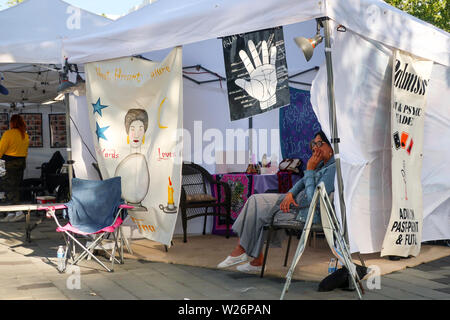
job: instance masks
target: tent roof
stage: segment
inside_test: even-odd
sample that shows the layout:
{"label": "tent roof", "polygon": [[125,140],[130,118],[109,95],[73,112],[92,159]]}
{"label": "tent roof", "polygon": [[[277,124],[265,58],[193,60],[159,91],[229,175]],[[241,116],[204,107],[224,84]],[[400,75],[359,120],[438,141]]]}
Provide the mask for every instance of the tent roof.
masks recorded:
{"label": "tent roof", "polygon": [[4,79],[1,84],[7,88],[9,92],[8,96],[0,94],[0,103],[9,103],[22,102],[27,104],[32,103],[42,103],[56,97],[57,93],[57,88],[59,84],[59,77],[58,66],[51,66],[35,64],[0,64],[0,72],[3,76]]}
{"label": "tent roof", "polygon": [[[95,33],[77,38],[71,38],[64,41],[65,54],[71,63],[80,63],[140,54],[174,47],[225,36],[296,23],[313,19],[324,15],[324,7],[316,5],[318,1],[308,0],[304,1],[294,0],[267,0],[263,1],[249,0],[220,0],[216,1],[204,0],[164,0],[153,3],[127,15],[115,21],[107,28],[103,28]],[[199,55],[208,55],[208,52],[200,52]]]}
{"label": "tent roof", "polygon": [[268,0],[264,1],[252,0],[186,0],[181,2],[177,0],[163,0],[152,4],[119,19],[109,25],[93,33],[64,40],[64,53],[72,63],[81,63],[134,55],[215,38],[300,22],[320,17],[327,16],[351,30],[363,36],[395,48],[401,49],[448,66],[450,62],[450,35],[379,0]]}
{"label": "tent roof", "polygon": [[25,0],[22,4],[0,11],[0,30],[4,31],[0,35],[0,63],[32,63],[55,64],[61,63],[62,58],[61,51],[62,39],[65,37],[79,36],[86,33],[91,33],[95,29],[109,24],[112,20],[80,9],[60,0]]}

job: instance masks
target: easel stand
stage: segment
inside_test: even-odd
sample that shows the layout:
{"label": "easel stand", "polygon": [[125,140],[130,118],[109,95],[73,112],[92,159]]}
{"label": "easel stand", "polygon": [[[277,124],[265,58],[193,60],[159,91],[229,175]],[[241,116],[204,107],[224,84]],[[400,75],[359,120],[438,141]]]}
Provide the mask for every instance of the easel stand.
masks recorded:
{"label": "easel stand", "polygon": [[323,229],[328,243],[332,252],[347,269],[349,272],[350,284],[355,287],[359,299],[362,299],[361,292],[364,293],[363,287],[356,271],[356,266],[352,263],[351,255],[346,242],[344,240],[339,222],[336,217],[333,207],[325,189],[324,183],[322,181],[317,187],[310,205],[306,221],[304,230],[300,239],[298,245],[292,264],[286,276],[286,280],[280,299],[283,300],[285,295],[289,288],[294,270],[304,251],[309,235],[317,202],[320,201],[320,210]]}

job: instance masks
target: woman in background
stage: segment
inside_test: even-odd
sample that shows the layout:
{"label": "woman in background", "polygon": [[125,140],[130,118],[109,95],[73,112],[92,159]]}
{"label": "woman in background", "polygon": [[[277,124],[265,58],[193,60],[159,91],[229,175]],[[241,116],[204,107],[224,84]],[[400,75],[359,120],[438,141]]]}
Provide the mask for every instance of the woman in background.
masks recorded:
{"label": "woman in background", "polygon": [[[11,117],[9,130],[5,131],[0,140],[0,158],[5,161],[6,174],[3,178],[1,183],[0,190],[6,193],[6,203],[12,205],[20,203],[20,185],[23,179],[24,170],[26,166],[26,158],[28,154],[29,137],[26,131],[26,125],[23,119],[20,115],[16,114]],[[19,221],[24,219],[24,213],[20,211],[18,212],[8,214],[2,221]]]}

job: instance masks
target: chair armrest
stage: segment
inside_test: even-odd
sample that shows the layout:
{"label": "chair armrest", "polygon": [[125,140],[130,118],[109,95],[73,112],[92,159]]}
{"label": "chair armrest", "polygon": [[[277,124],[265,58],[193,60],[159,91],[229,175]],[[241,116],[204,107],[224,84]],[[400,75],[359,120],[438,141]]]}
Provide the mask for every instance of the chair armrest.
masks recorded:
{"label": "chair armrest", "polygon": [[39,210],[46,210],[46,217],[49,218],[53,218],[55,221],[58,227],[62,227],[59,222],[55,214],[55,211],[61,209],[66,209],[67,207],[66,205],[62,204],[55,204],[57,205],[49,206],[40,206],[36,209]]}
{"label": "chair armrest", "polygon": [[134,206],[133,206],[126,204],[123,204],[119,205],[119,208],[124,209],[134,209]]}

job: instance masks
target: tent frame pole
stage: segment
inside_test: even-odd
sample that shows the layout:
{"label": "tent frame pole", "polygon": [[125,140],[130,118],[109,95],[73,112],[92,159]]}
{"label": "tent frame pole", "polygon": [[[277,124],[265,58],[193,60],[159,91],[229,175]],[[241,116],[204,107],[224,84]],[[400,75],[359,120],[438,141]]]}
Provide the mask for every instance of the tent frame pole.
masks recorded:
{"label": "tent frame pole", "polygon": [[70,103],[69,98],[70,94],[65,92],[64,99],[66,110],[66,140],[67,145],[66,149],[67,153],[68,174],[69,184],[69,199],[71,199],[72,193],[72,187],[73,169],[73,165],[74,161],[72,159],[71,139],[70,120]]}
{"label": "tent frame pole", "polygon": [[[342,227],[343,237],[348,247],[349,246],[348,227],[347,225],[346,208],[344,197],[344,188],[341,167],[339,148],[339,144],[340,140],[338,134],[336,111],[334,88],[334,84],[333,69],[331,52],[331,29],[329,20],[329,17],[326,17],[318,19],[317,23],[324,23],[325,45],[325,52],[327,75],[327,92],[329,107],[329,122],[331,138],[331,142],[333,145],[336,168],[337,180]],[[359,258],[363,266],[365,266],[364,261],[358,252]]]}

